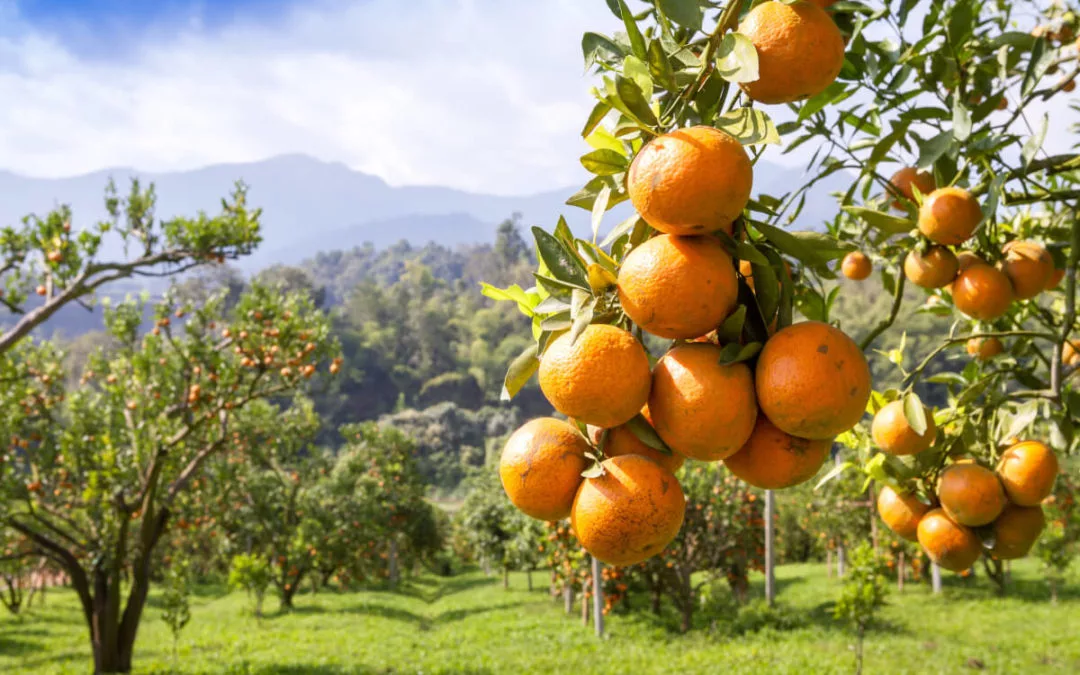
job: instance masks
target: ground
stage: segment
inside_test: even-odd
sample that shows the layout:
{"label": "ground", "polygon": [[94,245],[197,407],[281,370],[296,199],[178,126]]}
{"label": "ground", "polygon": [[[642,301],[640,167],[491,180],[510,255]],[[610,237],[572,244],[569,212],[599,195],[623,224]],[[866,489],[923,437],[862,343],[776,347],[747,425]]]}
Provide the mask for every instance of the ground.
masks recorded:
{"label": "ground", "polygon": [[[778,568],[779,601],[788,615],[804,617],[804,626],[782,631],[768,629],[735,637],[721,637],[702,628],[685,637],[673,631],[674,616],[656,619],[644,611],[608,617],[609,638],[601,642],[582,626],[579,612],[570,618],[548,596],[543,573],[535,573],[536,591],[527,592],[525,574],[512,574],[510,591],[502,590],[501,579],[472,572],[449,578],[425,576],[413,580],[403,592],[323,593],[299,596],[294,614],[278,614],[275,600],[267,599],[268,616],[260,621],[250,615],[246,596],[205,586],[193,600],[193,619],[180,638],[179,658],[174,667],[171,638],[157,604],[149,608],[136,647],[136,672],[313,674],[348,673],[497,674],[560,673],[625,675],[629,673],[851,673],[855,669],[850,634],[831,618],[831,605],[838,592],[838,581],[826,578],[822,565],[794,565]],[[902,594],[894,592],[866,646],[866,673],[1080,673],[1080,643],[1073,634],[1080,611],[1080,586],[1069,584],[1056,607],[1049,604],[1048,593],[1033,561],[1015,567],[1011,597],[997,599],[981,577],[969,582],[950,575],[944,597],[932,597],[924,586],[909,584]],[[0,673],[88,673],[89,647],[73,595],[66,591],[50,592],[45,608],[36,608],[23,618],[0,616]]]}

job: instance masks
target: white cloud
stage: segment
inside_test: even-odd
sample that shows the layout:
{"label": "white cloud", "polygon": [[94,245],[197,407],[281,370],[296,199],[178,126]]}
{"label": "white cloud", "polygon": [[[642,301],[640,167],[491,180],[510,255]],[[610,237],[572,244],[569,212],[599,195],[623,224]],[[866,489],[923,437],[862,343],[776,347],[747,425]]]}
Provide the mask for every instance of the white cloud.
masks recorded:
{"label": "white cloud", "polygon": [[583,147],[577,132],[591,105],[580,55],[579,38],[584,29],[611,29],[614,18],[602,3],[559,0],[526,3],[501,0],[373,0],[369,2],[304,3],[276,20],[242,21],[215,33],[200,29],[199,17],[146,30],[121,57],[80,58],[54,37],[24,25],[0,33],[0,156],[5,168],[34,176],[67,176],[110,166],[132,166],[149,171],[193,168],[219,162],[251,161],[286,152],[301,152],[375,174],[394,184],[439,184],[493,193],[530,192],[573,184],[585,176],[576,160]]}

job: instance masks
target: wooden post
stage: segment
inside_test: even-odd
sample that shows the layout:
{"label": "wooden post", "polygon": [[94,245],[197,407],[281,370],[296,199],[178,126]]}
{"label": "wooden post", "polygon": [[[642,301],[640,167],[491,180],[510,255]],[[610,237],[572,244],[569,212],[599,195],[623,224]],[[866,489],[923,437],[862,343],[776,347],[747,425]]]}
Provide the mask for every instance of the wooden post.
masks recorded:
{"label": "wooden post", "polygon": [[765,529],[764,561],[765,571],[765,590],[767,603],[771,608],[775,603],[775,575],[774,562],[775,558],[774,545],[774,524],[775,498],[773,490],[766,490],[765,495],[764,523]]}
{"label": "wooden post", "polygon": [[566,581],[563,587],[563,593],[565,613],[568,615],[572,613],[573,609],[574,593],[572,582]]}
{"label": "wooden post", "polygon": [[899,592],[903,592],[904,588],[905,564],[905,552],[900,551],[898,559],[897,570],[898,580],[897,578]]}
{"label": "wooden post", "polygon": [[837,574],[838,578],[842,578],[845,574],[845,549],[842,543],[837,546]]}
{"label": "wooden post", "polygon": [[940,594],[942,590],[941,568],[937,564],[932,562],[931,567],[932,593],[936,594]]}
{"label": "wooden post", "polygon": [[594,626],[597,637],[601,639],[604,635],[604,621],[603,608],[604,604],[601,565],[600,561],[594,556],[592,557],[593,601]]}
{"label": "wooden post", "polygon": [[826,552],[826,566],[827,578],[832,578],[833,572],[833,549],[829,547]]}

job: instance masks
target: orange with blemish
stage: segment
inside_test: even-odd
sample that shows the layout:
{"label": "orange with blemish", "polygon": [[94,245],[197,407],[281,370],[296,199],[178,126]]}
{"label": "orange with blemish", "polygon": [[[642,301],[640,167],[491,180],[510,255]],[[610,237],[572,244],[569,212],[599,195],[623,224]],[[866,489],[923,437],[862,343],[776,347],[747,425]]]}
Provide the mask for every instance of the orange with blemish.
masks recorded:
{"label": "orange with blemish", "polygon": [[499,470],[501,482],[510,501],[522,512],[534,518],[550,521],[560,520],[569,516],[575,495],[583,479],[581,473],[589,466],[585,453],[590,450],[588,443],[572,425],[554,418],[539,418],[528,422],[512,434],[504,447],[500,460]]}
{"label": "orange with blemish", "polygon": [[910,541],[918,541],[918,525],[922,518],[930,511],[931,507],[919,500],[915,494],[898,492],[889,486],[884,486],[880,489],[876,502],[878,514],[889,529],[899,536]]}
{"label": "orange with blemish", "polygon": [[954,521],[941,509],[930,510],[920,521],[917,530],[918,541],[931,560],[943,568],[955,572],[959,572],[969,569],[978,559],[982,552],[981,542],[972,530]]}
{"label": "orange with blemish", "polygon": [[974,527],[990,524],[1000,514],[1007,504],[1006,495],[1001,482],[993,471],[974,463],[955,463],[942,472],[939,483],[937,493],[942,508],[953,520],[962,525]]}
{"label": "orange with blemish", "polygon": [[1038,505],[1052,493],[1059,469],[1059,462],[1054,452],[1043,443],[1036,441],[1025,441],[1011,446],[1003,453],[997,468],[997,475],[1010,501],[1018,505],[1033,507]]}
{"label": "orange with blemish", "polygon": [[750,485],[764,489],[782,489],[802,483],[812,478],[822,466],[829,455],[833,439],[815,440],[805,439],[792,436],[775,427],[764,415],[759,415],[753,432],[746,444],[734,454],[724,460],[725,465],[736,476]]}

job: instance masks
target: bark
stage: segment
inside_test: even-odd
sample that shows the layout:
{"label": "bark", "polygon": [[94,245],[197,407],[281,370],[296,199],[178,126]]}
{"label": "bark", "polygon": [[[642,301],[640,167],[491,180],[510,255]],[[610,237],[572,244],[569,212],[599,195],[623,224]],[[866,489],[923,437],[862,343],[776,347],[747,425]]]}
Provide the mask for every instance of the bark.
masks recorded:
{"label": "bark", "polygon": [[573,610],[574,594],[574,590],[570,583],[566,583],[563,587],[563,595],[565,612],[567,615],[571,614]]}
{"label": "bark", "polygon": [[826,566],[827,578],[831,578],[833,570],[833,553],[830,547],[826,552]]}
{"label": "bark", "polygon": [[904,589],[905,565],[905,555],[902,550],[899,554],[897,568],[897,575],[898,591],[902,593]]}
{"label": "bark", "polygon": [[527,578],[527,588],[529,592],[533,592],[533,586],[532,569],[530,568],[526,570]]}
{"label": "bark", "polygon": [[680,575],[680,608],[681,616],[680,629],[682,633],[686,633],[691,629],[694,609],[694,592],[691,582],[690,572]]}
{"label": "bark", "polygon": [[503,586],[504,590],[509,590],[510,586],[509,581],[509,575],[510,571],[508,567],[504,565],[503,570]]}
{"label": "bark", "polygon": [[837,548],[837,574],[838,578],[843,578],[845,574],[845,550],[843,545],[839,545]]}
{"label": "bark", "polygon": [[593,584],[593,602],[594,622],[595,632],[598,637],[602,638],[604,634],[604,619],[603,610],[604,602],[602,578],[600,562],[597,558],[592,557],[591,563],[591,568]]}
{"label": "bark", "polygon": [[588,627],[589,621],[589,604],[588,599],[583,592],[581,605],[582,605],[581,617],[583,626]]}
{"label": "bark", "polygon": [[774,568],[775,558],[774,541],[775,537],[774,528],[775,497],[772,490],[766,490],[765,495],[764,524],[764,542],[765,592],[767,604],[771,607],[775,604],[775,572]]}
{"label": "bark", "polygon": [[659,586],[652,588],[651,595],[651,611],[658,616],[661,614],[661,602],[662,596]]}
{"label": "bark", "polygon": [[1058,605],[1058,585],[1057,580],[1053,575],[1048,579],[1050,594],[1051,605]]}
{"label": "bark", "polygon": [[389,544],[388,562],[389,566],[388,576],[389,578],[389,584],[391,588],[396,588],[399,580],[398,557],[398,544],[396,538],[391,537]]}

